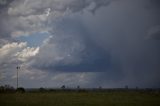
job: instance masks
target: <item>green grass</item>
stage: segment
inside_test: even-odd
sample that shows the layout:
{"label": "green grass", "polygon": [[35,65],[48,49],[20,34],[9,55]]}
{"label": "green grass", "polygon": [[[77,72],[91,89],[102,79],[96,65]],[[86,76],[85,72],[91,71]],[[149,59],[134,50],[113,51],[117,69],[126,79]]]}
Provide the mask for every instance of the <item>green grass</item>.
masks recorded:
{"label": "green grass", "polygon": [[0,106],[160,106],[160,95],[159,93],[155,94],[156,93],[152,93],[128,92],[117,92],[119,91],[115,92],[72,92],[57,92],[39,93],[22,93],[4,94],[6,93],[0,94]]}

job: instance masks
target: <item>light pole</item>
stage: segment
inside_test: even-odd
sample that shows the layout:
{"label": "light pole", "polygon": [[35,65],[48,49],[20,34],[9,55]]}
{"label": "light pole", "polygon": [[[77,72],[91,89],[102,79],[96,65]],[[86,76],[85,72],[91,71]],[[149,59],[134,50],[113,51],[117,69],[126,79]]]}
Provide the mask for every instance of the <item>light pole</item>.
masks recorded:
{"label": "light pole", "polygon": [[18,66],[16,67],[17,71],[17,90],[18,88],[18,72],[20,68],[20,66]]}

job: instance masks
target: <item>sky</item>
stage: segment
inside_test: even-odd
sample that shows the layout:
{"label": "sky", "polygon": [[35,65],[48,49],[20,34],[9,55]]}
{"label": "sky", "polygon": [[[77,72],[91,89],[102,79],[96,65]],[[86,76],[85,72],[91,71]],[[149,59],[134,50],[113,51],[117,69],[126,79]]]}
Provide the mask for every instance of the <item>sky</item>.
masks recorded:
{"label": "sky", "polygon": [[19,75],[19,86],[27,88],[51,87],[58,88],[64,85],[73,88],[79,85],[80,87],[89,88],[98,87],[100,86],[106,88],[117,88],[124,87],[127,85],[132,88],[138,87],[141,88],[160,88],[160,6],[160,0],[0,0],[0,85],[8,84],[12,86],[16,87],[16,69],[17,65],[20,66]]}

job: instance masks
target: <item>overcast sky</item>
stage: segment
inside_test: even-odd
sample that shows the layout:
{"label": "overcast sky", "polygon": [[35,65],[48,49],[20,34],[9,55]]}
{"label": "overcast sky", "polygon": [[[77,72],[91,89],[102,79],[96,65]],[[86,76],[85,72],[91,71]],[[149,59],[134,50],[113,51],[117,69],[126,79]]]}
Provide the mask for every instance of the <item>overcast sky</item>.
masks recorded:
{"label": "overcast sky", "polygon": [[58,87],[65,85],[69,87],[75,87],[79,85],[82,87],[123,87],[127,85],[130,87],[148,87],[155,88],[160,87],[160,10],[160,0],[0,0],[0,85],[8,84],[16,87],[16,66],[20,65],[19,76],[19,85],[27,88],[38,87]]}

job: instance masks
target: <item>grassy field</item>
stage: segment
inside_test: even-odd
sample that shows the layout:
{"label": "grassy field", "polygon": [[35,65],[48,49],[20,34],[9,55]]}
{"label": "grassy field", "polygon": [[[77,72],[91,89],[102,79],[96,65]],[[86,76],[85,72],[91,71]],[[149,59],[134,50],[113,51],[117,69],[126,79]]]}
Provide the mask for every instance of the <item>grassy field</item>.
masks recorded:
{"label": "grassy field", "polygon": [[118,92],[60,92],[32,93],[11,93],[6,94],[4,93],[0,94],[0,106],[160,106],[160,94],[158,93],[152,93],[142,92],[144,93],[136,92],[122,92],[116,91]]}

